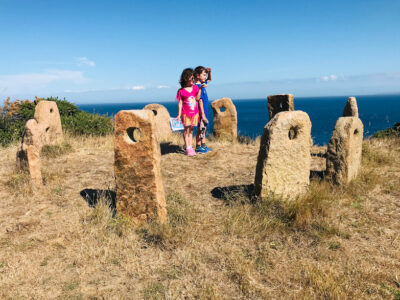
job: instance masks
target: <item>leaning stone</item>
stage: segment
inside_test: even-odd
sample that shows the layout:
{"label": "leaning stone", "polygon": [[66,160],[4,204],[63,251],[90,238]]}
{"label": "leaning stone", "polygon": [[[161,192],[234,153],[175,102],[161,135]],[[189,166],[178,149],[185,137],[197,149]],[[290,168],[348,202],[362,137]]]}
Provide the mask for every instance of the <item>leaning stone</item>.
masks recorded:
{"label": "leaning stone", "polygon": [[328,146],[326,168],[326,177],[337,184],[344,184],[349,182],[357,176],[359,172],[361,164],[362,145],[363,137],[363,125],[361,121],[358,117],[340,117],[337,121],[331,138]]}
{"label": "leaning stone", "polygon": [[163,105],[159,104],[149,104],[144,107],[144,109],[150,110],[152,111],[154,115],[155,125],[155,131],[158,141],[161,141],[166,138],[170,136],[172,132],[169,123],[170,115],[168,111]]}
{"label": "leaning stone", "polygon": [[35,112],[34,117],[37,122],[42,125],[46,126],[45,130],[46,134],[46,140],[45,144],[54,145],[63,142],[63,135],[61,121],[59,111],[56,102],[52,101],[40,100],[35,108]]}
{"label": "leaning stone", "polygon": [[258,198],[267,198],[270,194],[274,194],[292,199],[305,192],[309,183],[311,154],[310,156],[311,142],[311,123],[309,117],[305,112],[299,111],[278,112],[267,124],[264,128],[259,151],[256,169],[254,194]]}
{"label": "leaning stone", "polygon": [[237,112],[235,106],[230,98],[222,98],[212,102],[211,105],[214,115],[214,135],[218,138],[227,139],[232,140],[237,138]]}
{"label": "leaning stone", "polygon": [[277,95],[272,95],[268,96],[268,106],[269,118],[270,120],[278,113],[282,111],[293,111],[294,109],[294,96],[291,94],[281,94]]}
{"label": "leaning stone", "polygon": [[34,181],[35,183],[40,184],[42,183],[42,179],[40,167],[40,152],[43,145],[43,141],[45,140],[45,128],[41,125],[39,125],[37,121],[33,119],[27,121],[20,146],[18,148],[16,157],[17,167],[18,170],[24,171],[28,172],[30,176]]}
{"label": "leaning stone", "polygon": [[349,97],[348,99],[342,115],[344,117],[349,117],[347,116],[354,117],[359,117],[357,102],[355,97]]}
{"label": "leaning stone", "polygon": [[117,192],[116,198],[117,206],[117,211],[131,218],[134,224],[139,225],[143,225],[150,220],[154,220],[164,224],[167,219],[166,203],[160,169],[160,163],[161,157],[160,148],[155,135],[155,131],[154,116],[152,110],[127,110],[118,112],[115,117],[115,162],[114,167]]}

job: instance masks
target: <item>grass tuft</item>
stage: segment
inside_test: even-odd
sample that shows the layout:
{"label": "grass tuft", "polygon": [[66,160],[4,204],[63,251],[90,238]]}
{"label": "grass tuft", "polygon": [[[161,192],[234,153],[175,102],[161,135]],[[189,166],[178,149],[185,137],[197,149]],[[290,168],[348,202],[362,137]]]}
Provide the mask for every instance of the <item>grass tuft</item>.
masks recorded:
{"label": "grass tuft", "polygon": [[58,145],[45,145],[42,147],[40,155],[45,158],[55,158],[61,156],[70,152],[72,152],[72,147],[69,143],[65,142],[62,143]]}

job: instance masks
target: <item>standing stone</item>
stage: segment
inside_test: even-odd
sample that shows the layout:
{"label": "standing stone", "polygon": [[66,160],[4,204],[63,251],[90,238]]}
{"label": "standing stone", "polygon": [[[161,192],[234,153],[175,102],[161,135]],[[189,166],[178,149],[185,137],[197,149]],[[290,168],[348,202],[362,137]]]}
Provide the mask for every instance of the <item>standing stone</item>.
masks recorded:
{"label": "standing stone", "polygon": [[307,113],[300,111],[279,112],[267,124],[264,129],[261,141],[256,169],[254,194],[258,198],[264,198],[273,193],[288,198],[294,198],[304,192],[309,184],[310,169],[311,129],[311,123]]}
{"label": "standing stone", "polygon": [[269,118],[270,120],[278,113],[282,111],[293,111],[294,109],[294,96],[291,94],[282,94],[278,95],[272,95],[268,96],[268,106]]}
{"label": "standing stone", "polygon": [[211,105],[214,115],[214,135],[218,138],[227,139],[232,140],[237,138],[237,112],[235,106],[230,98],[222,98],[212,102]]}
{"label": "standing stone", "polygon": [[38,124],[36,120],[31,119],[27,121],[25,129],[22,137],[22,141],[17,151],[16,159],[17,165],[17,169],[28,172],[35,183],[40,184],[42,183],[42,179],[40,167],[40,152],[43,145],[43,141],[45,140],[45,127]]}
{"label": "standing stone", "polygon": [[348,99],[342,115],[344,117],[359,117],[357,102],[355,97],[349,97]]}
{"label": "standing stone", "polygon": [[131,218],[134,224],[138,225],[142,225],[151,220],[156,220],[161,223],[165,223],[167,219],[166,203],[160,169],[161,151],[155,135],[154,113],[150,110],[127,110],[118,112],[115,117],[115,163],[114,167],[117,192],[116,198],[117,206],[117,211]]}
{"label": "standing stone", "polygon": [[361,164],[362,145],[363,137],[363,125],[361,121],[358,117],[340,117],[337,121],[331,138],[328,146],[326,168],[326,177],[337,184],[344,184],[349,182],[357,176],[359,172]]}
{"label": "standing stone", "polygon": [[172,132],[169,123],[170,115],[168,111],[163,105],[159,104],[149,104],[144,107],[144,109],[150,110],[152,111],[154,115],[155,125],[155,131],[158,141],[161,141],[166,138],[170,136]]}
{"label": "standing stone", "polygon": [[59,111],[56,102],[52,101],[40,100],[36,106],[35,109],[34,119],[36,120],[38,124],[45,124],[46,140],[45,144],[52,145],[58,144],[63,141],[63,135],[61,121]]}

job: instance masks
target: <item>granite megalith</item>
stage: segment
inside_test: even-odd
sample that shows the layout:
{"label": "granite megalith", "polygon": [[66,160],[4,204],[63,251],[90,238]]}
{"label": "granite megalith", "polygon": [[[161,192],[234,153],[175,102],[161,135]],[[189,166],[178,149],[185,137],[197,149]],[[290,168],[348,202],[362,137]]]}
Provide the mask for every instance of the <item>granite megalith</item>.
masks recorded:
{"label": "granite megalith", "polygon": [[362,146],[363,138],[363,125],[361,121],[358,117],[340,117],[337,121],[328,146],[326,162],[326,178],[337,184],[344,184],[349,182],[358,175],[361,165]]}
{"label": "granite megalith", "polygon": [[36,104],[34,118],[39,124],[46,126],[46,140],[45,144],[51,145],[55,145],[60,143],[64,140],[63,134],[60,115],[56,102],[52,101],[41,100]]}
{"label": "granite megalith", "polygon": [[116,194],[116,201],[117,211],[124,215],[129,217],[135,225],[141,226],[152,220],[165,223],[167,219],[166,203],[160,168],[161,155],[160,148],[155,133],[155,128],[154,115],[152,110],[124,110],[117,113],[115,117],[115,158],[114,169],[117,193]]}
{"label": "granite megalith", "polygon": [[168,111],[163,105],[159,104],[149,104],[144,107],[144,109],[152,111],[154,115],[155,127],[155,131],[158,141],[160,141],[166,138],[171,135],[172,132],[169,123],[170,115]]}
{"label": "granite megalith", "polygon": [[43,145],[43,141],[45,141],[46,130],[45,126],[41,125],[34,119],[29,119],[26,124],[21,143],[18,148],[16,156],[17,169],[23,171],[28,172],[33,181],[38,184],[42,184],[42,179],[40,167],[41,166],[40,157],[40,152]]}
{"label": "granite megalith", "polygon": [[268,106],[269,118],[270,120],[278,113],[282,111],[293,111],[294,109],[294,98],[293,94],[280,94],[278,95],[271,95],[267,97],[268,99]]}
{"label": "granite megalith", "polygon": [[214,134],[217,138],[233,140],[237,138],[237,112],[235,106],[230,98],[222,98],[212,102],[211,105],[213,111],[214,117],[213,122],[214,120]]}
{"label": "granite megalith", "polygon": [[265,198],[272,194],[281,196],[292,199],[305,192],[309,183],[311,155],[310,156],[311,142],[311,122],[307,113],[300,111],[285,111],[277,114],[267,123],[262,134],[256,169],[254,195],[256,199]]}
{"label": "granite megalith", "polygon": [[359,117],[358,108],[357,102],[355,97],[349,97],[348,99],[342,115],[344,117]]}

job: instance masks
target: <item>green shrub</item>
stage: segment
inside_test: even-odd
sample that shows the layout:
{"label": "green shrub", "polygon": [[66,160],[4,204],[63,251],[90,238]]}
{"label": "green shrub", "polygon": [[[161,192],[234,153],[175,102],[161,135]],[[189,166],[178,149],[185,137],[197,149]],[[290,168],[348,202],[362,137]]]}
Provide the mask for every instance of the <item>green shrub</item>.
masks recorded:
{"label": "green shrub", "polygon": [[[73,135],[105,135],[113,132],[113,125],[111,117],[96,114],[92,114],[84,111],[79,110],[77,106],[69,102],[65,99],[58,99],[58,97],[51,97],[43,100],[56,102],[60,113],[61,121],[64,131],[71,133]],[[14,141],[20,139],[24,130],[26,122],[34,117],[35,109],[35,103],[41,99],[36,99],[34,103],[27,100],[22,101],[18,100],[11,103],[9,99],[5,99],[4,106],[0,111],[0,143],[3,147],[8,145]]]}
{"label": "green shrub", "polygon": [[373,137],[376,138],[385,138],[396,137],[400,137],[400,123],[395,123],[393,126],[393,128],[387,128],[383,130],[377,132],[373,134]]}

